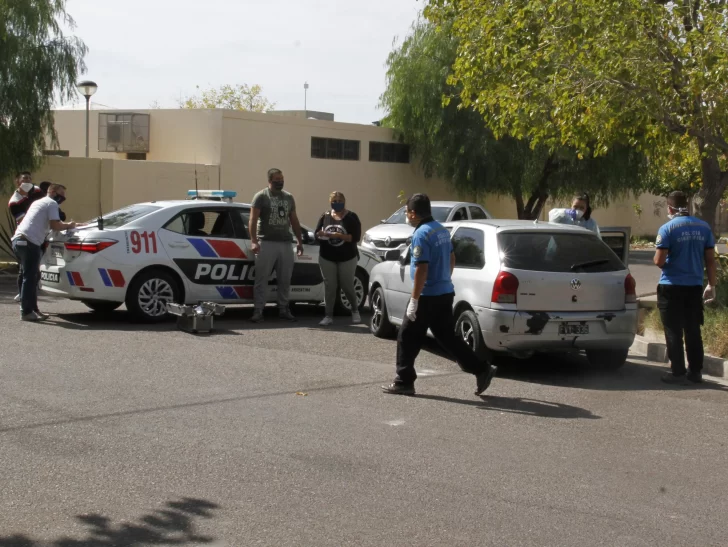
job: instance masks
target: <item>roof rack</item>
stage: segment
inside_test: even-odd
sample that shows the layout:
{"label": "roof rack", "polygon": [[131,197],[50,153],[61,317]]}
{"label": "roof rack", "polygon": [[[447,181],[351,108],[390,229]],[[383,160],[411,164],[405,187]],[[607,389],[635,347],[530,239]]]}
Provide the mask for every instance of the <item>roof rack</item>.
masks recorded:
{"label": "roof rack", "polygon": [[187,200],[204,200],[219,201],[232,202],[237,195],[237,192],[225,190],[196,190],[192,189],[187,191]]}

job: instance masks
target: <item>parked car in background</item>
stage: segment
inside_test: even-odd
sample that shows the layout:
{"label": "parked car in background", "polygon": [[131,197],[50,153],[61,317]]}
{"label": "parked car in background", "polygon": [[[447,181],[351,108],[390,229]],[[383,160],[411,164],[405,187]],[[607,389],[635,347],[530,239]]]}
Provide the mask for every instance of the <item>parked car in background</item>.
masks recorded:
{"label": "parked car in background", "polygon": [[[637,330],[637,307],[635,282],[626,265],[628,255],[619,256],[594,233],[579,227],[513,220],[481,220],[444,224],[450,230],[456,261],[453,276],[456,295],[454,305],[457,332],[481,357],[490,359],[507,354],[524,359],[536,352],[584,352],[591,363],[616,369],[625,363]],[[379,337],[390,336],[402,322],[412,288],[410,272],[410,249],[406,248],[396,257],[396,251],[391,252],[382,263],[375,266],[371,272],[369,294],[373,314],[370,327],[373,334]],[[625,244],[619,247],[628,253],[629,230],[621,231]],[[619,238],[620,229],[608,229],[613,238]]]}
{"label": "parked car in background", "polygon": [[[382,220],[380,224],[368,230],[363,236],[361,246],[383,257],[389,250],[401,250],[407,246],[407,240],[412,234],[415,229],[406,223],[405,210],[404,205],[387,219]],[[433,218],[439,222],[489,219],[493,217],[480,205],[473,203],[449,201],[433,201],[431,205]]]}

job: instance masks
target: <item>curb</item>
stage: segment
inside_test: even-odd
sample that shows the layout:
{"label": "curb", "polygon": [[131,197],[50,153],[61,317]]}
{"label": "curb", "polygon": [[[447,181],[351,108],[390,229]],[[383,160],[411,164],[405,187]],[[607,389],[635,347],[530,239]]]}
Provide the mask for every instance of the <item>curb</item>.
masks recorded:
{"label": "curb", "polygon": [[[648,360],[661,363],[668,363],[666,344],[657,342],[651,341],[642,336],[637,335],[631,349],[635,353],[646,356]],[[706,355],[704,359],[703,370],[704,374],[720,378],[728,378],[728,361],[721,358]]]}

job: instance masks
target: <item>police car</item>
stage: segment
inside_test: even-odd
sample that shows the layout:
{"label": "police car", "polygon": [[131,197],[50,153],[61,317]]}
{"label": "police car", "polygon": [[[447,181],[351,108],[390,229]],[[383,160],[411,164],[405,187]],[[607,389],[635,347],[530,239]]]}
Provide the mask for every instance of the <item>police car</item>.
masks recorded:
{"label": "police car", "polygon": [[[215,190],[189,190],[187,200],[140,203],[120,209],[64,233],[53,233],[41,267],[41,287],[50,295],[81,301],[93,311],[112,311],[124,304],[135,319],[143,321],[157,321],[167,316],[167,302],[191,304],[204,301],[232,304],[252,303],[255,265],[248,228],[251,205],[233,202],[236,192]],[[319,247],[310,230],[302,225],[303,256],[296,256],[291,283],[291,302],[320,304],[324,298],[323,279],[318,265]],[[356,273],[355,286],[359,307],[363,306],[368,284],[368,272],[380,259],[362,249]],[[275,272],[269,282],[268,302],[276,302]],[[336,301],[339,311],[349,310],[351,305],[342,293]],[[295,241],[291,232],[292,251],[295,251]]]}

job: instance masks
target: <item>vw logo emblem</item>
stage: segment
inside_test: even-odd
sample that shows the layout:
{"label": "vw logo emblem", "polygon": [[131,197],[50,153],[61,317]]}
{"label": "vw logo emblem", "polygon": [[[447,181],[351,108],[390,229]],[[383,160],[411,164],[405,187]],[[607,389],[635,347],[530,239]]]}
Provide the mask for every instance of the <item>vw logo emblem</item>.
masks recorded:
{"label": "vw logo emblem", "polygon": [[386,237],[384,241],[385,245],[385,246],[389,247],[391,243],[391,237]]}
{"label": "vw logo emblem", "polygon": [[581,282],[580,280],[575,278],[571,280],[570,285],[572,289],[572,290],[576,291],[581,289]]}

